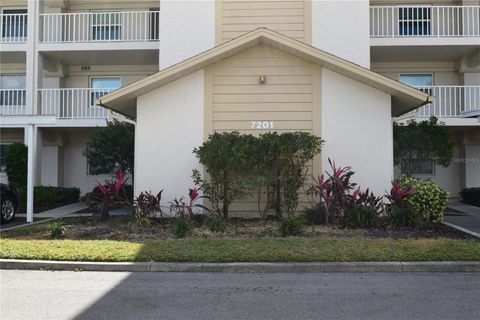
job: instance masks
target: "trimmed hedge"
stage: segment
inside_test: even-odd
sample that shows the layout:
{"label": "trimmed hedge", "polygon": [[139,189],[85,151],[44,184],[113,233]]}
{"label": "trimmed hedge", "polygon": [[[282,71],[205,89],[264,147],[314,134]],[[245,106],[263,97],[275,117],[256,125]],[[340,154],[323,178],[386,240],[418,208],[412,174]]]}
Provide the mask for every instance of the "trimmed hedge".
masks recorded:
{"label": "trimmed hedge", "polygon": [[35,206],[43,205],[44,206],[49,207],[66,204],[78,202],[80,197],[80,189],[75,187],[71,188],[60,187],[48,186],[35,186],[34,189],[34,200]]}
{"label": "trimmed hedge", "polygon": [[466,203],[471,205],[480,207],[480,187],[477,187],[473,188],[466,188],[461,191],[460,194],[462,198],[462,201]]}

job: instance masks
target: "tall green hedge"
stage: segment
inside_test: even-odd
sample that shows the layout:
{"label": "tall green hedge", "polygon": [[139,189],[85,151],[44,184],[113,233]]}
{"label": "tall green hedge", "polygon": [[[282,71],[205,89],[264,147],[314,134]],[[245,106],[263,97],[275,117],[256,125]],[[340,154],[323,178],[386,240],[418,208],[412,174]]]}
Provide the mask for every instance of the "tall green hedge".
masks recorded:
{"label": "tall green hedge", "polygon": [[10,183],[20,190],[25,190],[27,183],[27,169],[28,151],[27,147],[22,143],[15,143],[7,146],[6,157],[6,169],[8,177],[9,183]]}
{"label": "tall green hedge", "polygon": [[320,152],[323,140],[311,134],[303,132],[291,132],[279,134],[275,132],[263,134],[257,137],[249,134],[242,134],[236,132],[228,133],[215,133],[209,136],[209,139],[193,151],[201,164],[205,166],[208,178],[202,176],[198,171],[194,170],[193,175],[195,184],[201,187],[204,193],[209,199],[213,210],[224,217],[228,217],[230,204],[234,201],[257,195],[258,199],[258,210],[261,217],[265,219],[269,209],[275,209],[278,214],[285,213],[289,215],[295,212],[299,200],[298,191],[303,184],[306,173],[306,163]]}
{"label": "tall green hedge", "polygon": [[480,187],[475,187],[473,188],[466,188],[463,190],[461,192],[462,201],[466,203],[471,205],[480,207]]}

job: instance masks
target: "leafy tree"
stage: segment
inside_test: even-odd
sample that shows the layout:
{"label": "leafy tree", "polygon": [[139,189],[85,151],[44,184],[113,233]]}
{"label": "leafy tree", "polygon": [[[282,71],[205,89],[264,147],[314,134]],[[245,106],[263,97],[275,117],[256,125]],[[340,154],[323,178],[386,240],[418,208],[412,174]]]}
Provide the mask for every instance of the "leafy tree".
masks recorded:
{"label": "leafy tree", "polygon": [[107,127],[97,127],[88,142],[86,150],[82,154],[88,158],[89,163],[97,167],[100,172],[112,172],[115,168],[125,172],[129,172],[133,178],[134,170],[134,133],[135,129],[133,124],[126,122],[122,122],[115,119],[107,123]]}
{"label": "leafy tree", "polygon": [[27,169],[28,151],[27,147],[22,143],[13,143],[7,147],[6,156],[6,169],[8,177],[9,182],[16,187],[19,191],[26,190],[27,180]]}
{"label": "leafy tree", "polygon": [[394,123],[393,129],[394,147],[394,163],[399,166],[402,161],[407,161],[409,165],[402,169],[402,173],[410,175],[416,170],[419,162],[415,160],[423,160],[432,159],[438,164],[444,167],[448,167],[453,158],[454,141],[452,135],[444,124],[438,122],[438,118],[432,117],[428,120],[417,122],[411,119],[405,126],[404,124]]}

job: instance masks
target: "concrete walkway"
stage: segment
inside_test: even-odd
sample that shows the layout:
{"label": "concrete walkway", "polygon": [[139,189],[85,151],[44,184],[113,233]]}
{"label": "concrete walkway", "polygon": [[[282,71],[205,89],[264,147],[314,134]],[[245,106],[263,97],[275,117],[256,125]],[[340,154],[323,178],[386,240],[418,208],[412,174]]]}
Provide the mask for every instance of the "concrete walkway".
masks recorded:
{"label": "concrete walkway", "polygon": [[[34,219],[37,218],[58,218],[68,214],[71,214],[78,211],[86,209],[88,207],[82,202],[77,202],[60,207],[34,214]],[[18,214],[15,216],[20,217],[26,217],[26,214]]]}
{"label": "concrete walkway", "polygon": [[7,224],[0,224],[0,231],[10,230],[22,227],[28,224],[30,225],[32,224],[41,223],[59,218],[67,215],[70,217],[85,216],[92,215],[92,213],[74,213],[87,208],[85,204],[81,202],[70,204],[60,207],[39,213],[34,213],[33,219],[33,223],[26,223],[26,214],[16,214],[13,221]]}
{"label": "concrete walkway", "polygon": [[449,226],[470,234],[480,238],[480,208],[463,203],[456,199],[449,200],[448,207],[449,209],[453,209],[445,215],[443,223]]}

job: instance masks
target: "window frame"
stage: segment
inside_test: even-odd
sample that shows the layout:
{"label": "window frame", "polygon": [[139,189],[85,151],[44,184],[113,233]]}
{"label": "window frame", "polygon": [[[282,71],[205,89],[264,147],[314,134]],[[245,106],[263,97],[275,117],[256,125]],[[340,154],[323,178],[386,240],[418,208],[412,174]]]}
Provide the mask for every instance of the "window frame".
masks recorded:
{"label": "window frame", "polygon": [[[423,172],[417,173],[419,172],[414,172],[410,173],[414,176],[423,177],[431,177],[436,175],[436,161],[433,159],[420,159],[423,161],[430,161],[431,163],[431,172]],[[403,175],[404,174],[403,167],[403,163],[404,161],[408,161],[411,159],[402,159],[400,162],[400,171]],[[419,159],[412,159],[415,161],[421,160]]]}
{"label": "window frame", "polygon": [[121,87],[122,87],[122,78],[121,76],[111,75],[103,76],[105,75],[93,75],[89,76],[89,82],[90,94],[91,98],[89,107],[99,107],[94,102],[96,99],[100,97],[100,96],[96,94],[95,90],[93,87],[93,80],[96,79],[100,78],[107,79],[118,79],[119,81],[119,87],[117,88],[104,88],[107,89],[117,89]]}
{"label": "window frame", "polygon": [[[0,75],[0,85],[1,83],[1,77],[16,77],[20,76],[24,77],[25,82],[25,86],[22,88],[5,88],[2,86],[0,86],[0,90],[18,90],[21,95],[6,92],[0,92],[0,106],[13,106],[17,107],[18,106],[22,107],[26,105],[26,74],[16,73],[5,73]],[[5,103],[8,99],[9,103]]]}
{"label": "window frame", "polygon": [[[117,169],[115,168],[113,168],[111,172],[103,171],[99,171],[99,169],[97,167],[90,163],[89,159],[85,155],[86,163],[86,172],[87,176],[91,176],[108,175],[112,175],[116,173]],[[90,147],[88,143],[87,142],[86,148],[89,149]]]}
{"label": "window frame", "polygon": [[[430,95],[432,95],[432,89],[431,87],[433,87],[435,82],[434,81],[434,73],[432,72],[403,72],[398,74],[398,81],[414,88],[424,88],[429,87],[428,89],[418,89],[421,91],[426,93]],[[410,76],[415,75],[426,75],[430,76],[431,80],[431,85],[429,86],[420,86],[422,87],[414,86],[412,85],[401,81],[401,77],[404,76]]]}

